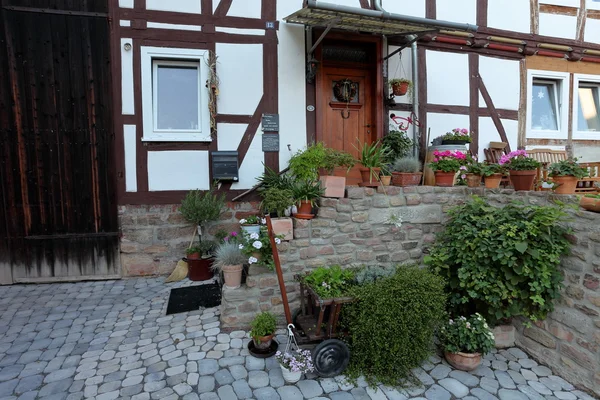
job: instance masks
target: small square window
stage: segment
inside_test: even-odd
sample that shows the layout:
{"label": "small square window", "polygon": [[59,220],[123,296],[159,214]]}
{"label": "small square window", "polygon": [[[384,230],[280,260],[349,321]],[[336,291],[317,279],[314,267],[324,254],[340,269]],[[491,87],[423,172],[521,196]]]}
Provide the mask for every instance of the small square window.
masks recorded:
{"label": "small square window", "polygon": [[599,85],[593,83],[579,82],[578,91],[578,108],[577,131],[584,132],[600,132],[600,117],[598,113],[600,109],[599,92]]}
{"label": "small square window", "polygon": [[559,88],[560,82],[551,80],[535,79],[534,77],[532,85],[532,94],[531,103],[532,107],[531,114],[531,127],[535,130],[550,130],[555,131],[559,130],[560,120]]}
{"label": "small square window", "polygon": [[200,113],[199,62],[188,62],[153,60],[153,98],[154,130],[166,132],[172,131],[185,132],[183,131],[199,132],[200,120]]}

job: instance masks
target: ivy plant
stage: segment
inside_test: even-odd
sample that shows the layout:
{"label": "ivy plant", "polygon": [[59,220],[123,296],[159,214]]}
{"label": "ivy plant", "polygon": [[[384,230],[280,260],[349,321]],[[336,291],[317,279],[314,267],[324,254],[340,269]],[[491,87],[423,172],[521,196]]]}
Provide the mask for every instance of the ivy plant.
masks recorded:
{"label": "ivy plant", "polygon": [[568,216],[561,204],[554,206],[525,205],[514,202],[501,208],[491,206],[479,197],[474,197],[472,201],[449,210],[449,218],[444,231],[440,232],[425,261],[431,269],[446,279],[450,310],[455,315],[469,315],[479,312],[493,325],[504,319],[523,315],[532,321],[543,319],[554,309],[553,301],[558,298],[562,283],[562,277],[559,267],[562,255],[568,253],[570,244],[565,235],[569,231],[561,224]]}

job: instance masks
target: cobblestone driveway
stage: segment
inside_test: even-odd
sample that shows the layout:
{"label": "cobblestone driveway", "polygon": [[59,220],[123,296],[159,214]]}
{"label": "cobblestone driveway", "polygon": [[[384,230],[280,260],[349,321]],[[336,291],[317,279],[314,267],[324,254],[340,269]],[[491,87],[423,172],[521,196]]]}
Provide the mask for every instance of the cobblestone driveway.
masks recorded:
{"label": "cobblestone driveway", "polygon": [[220,332],[217,309],[164,316],[170,288],[183,283],[165,285],[162,278],[138,278],[118,281],[0,287],[0,399],[71,399],[94,398],[99,400],[122,399],[199,399],[208,400],[263,399],[284,400],[328,398],[335,400],[351,400],[425,398],[432,400],[467,399],[559,399],[563,400],[592,399],[532,360],[517,348],[488,355],[482,366],[472,374],[453,370],[437,357],[433,357],[415,372],[424,386],[406,391],[383,387],[373,390],[359,380],[357,388],[345,382],[343,378],[301,381],[296,385],[285,385],[279,367],[274,359],[261,360],[248,356],[246,332],[238,331],[227,334]]}

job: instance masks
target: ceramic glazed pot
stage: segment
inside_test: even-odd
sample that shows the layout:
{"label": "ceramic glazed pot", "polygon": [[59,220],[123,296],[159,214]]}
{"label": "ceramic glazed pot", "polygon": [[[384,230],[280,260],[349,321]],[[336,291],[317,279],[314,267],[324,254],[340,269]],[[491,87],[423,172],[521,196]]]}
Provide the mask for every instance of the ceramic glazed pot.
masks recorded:
{"label": "ceramic glazed pot", "polygon": [[490,189],[498,189],[502,180],[502,174],[497,173],[490,176],[486,176],[484,179],[485,188]]}
{"label": "ceramic glazed pot", "polygon": [[224,285],[229,289],[235,289],[240,288],[241,284],[243,265],[227,265],[222,267],[223,277],[224,275]]}
{"label": "ceramic glazed pot", "polygon": [[410,186],[417,186],[421,183],[422,172],[416,173],[406,173],[392,172],[392,185],[397,186],[403,187]]}
{"label": "ceramic glazed pot", "polygon": [[449,187],[453,186],[456,173],[455,172],[451,172],[435,171],[435,182],[436,186]]}
{"label": "ceramic glazed pot", "polygon": [[554,189],[555,193],[560,194],[574,194],[577,186],[578,178],[574,176],[552,176],[552,181],[560,186]]}
{"label": "ceramic glazed pot", "polygon": [[467,186],[472,188],[479,187],[481,182],[481,177],[480,175],[472,174],[466,174],[466,178]]}
{"label": "ceramic glazed pot", "polygon": [[455,368],[464,371],[471,371],[477,368],[481,364],[482,358],[480,353],[464,353],[460,352],[456,353],[445,352],[444,354],[447,361]]}
{"label": "ceramic glazed pot", "polygon": [[272,335],[255,338],[253,338],[253,341],[256,349],[263,350],[267,349],[270,347],[274,334],[270,334]]}
{"label": "ceramic glazed pot", "polygon": [[589,211],[596,212],[600,213],[600,198],[593,198],[582,196],[580,202],[580,206],[585,209]]}
{"label": "ceramic glazed pot", "polygon": [[241,228],[243,232],[247,232],[249,234],[255,233],[258,234],[260,233],[260,226],[256,224],[257,225],[242,225]]}
{"label": "ceramic glazed pot", "polygon": [[537,172],[536,170],[510,170],[510,179],[513,186],[516,191],[528,191],[533,190],[533,185]]}
{"label": "ceramic glazed pot", "polygon": [[293,372],[282,365],[280,365],[282,372],[284,380],[288,383],[297,383],[300,379],[302,375],[302,372]]}

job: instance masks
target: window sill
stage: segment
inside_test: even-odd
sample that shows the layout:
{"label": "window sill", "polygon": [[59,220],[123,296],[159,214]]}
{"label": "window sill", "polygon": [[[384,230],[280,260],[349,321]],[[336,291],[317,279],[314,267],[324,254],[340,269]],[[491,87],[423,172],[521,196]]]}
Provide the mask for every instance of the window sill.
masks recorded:
{"label": "window sill", "polygon": [[600,131],[593,131],[591,132],[573,132],[572,140],[596,140],[594,141],[600,140]]}

